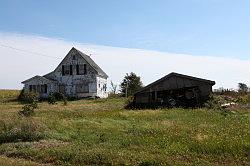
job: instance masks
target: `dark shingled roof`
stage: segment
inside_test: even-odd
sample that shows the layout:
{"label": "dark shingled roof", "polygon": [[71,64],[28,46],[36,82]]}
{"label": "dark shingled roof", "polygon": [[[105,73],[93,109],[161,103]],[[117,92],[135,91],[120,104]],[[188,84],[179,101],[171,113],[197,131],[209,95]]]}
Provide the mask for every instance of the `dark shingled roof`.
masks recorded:
{"label": "dark shingled roof", "polygon": [[212,85],[215,85],[215,81],[213,81],[205,79],[195,77],[181,74],[173,72],[163,77],[148,85],[144,87],[135,93],[135,94],[140,92],[160,82],[163,80],[164,80],[173,76],[176,76],[188,79],[190,79],[198,81],[205,82]]}
{"label": "dark shingled roof", "polygon": [[93,67],[95,71],[96,70],[98,74],[98,75],[102,76],[106,78],[108,78],[108,76],[94,61],[90,58],[91,57],[85,54],[73,47],[72,49],[76,50],[87,62],[88,64],[89,62],[89,65]]}

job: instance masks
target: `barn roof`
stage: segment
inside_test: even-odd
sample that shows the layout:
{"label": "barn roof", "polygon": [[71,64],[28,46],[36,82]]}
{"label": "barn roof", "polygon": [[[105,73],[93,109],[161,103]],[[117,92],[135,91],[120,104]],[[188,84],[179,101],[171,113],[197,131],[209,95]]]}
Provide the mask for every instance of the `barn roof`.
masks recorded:
{"label": "barn roof", "polygon": [[207,83],[213,85],[215,85],[215,81],[213,81],[209,80],[196,77],[186,75],[173,72],[163,77],[148,85],[144,87],[135,93],[138,93],[158,83],[168,78],[175,76],[188,79],[194,80]]}
{"label": "barn roof", "polygon": [[47,82],[56,82],[56,81],[46,78],[43,76],[41,76],[37,75],[33,77],[22,82],[20,82],[24,84],[28,82],[36,79],[41,80]]}

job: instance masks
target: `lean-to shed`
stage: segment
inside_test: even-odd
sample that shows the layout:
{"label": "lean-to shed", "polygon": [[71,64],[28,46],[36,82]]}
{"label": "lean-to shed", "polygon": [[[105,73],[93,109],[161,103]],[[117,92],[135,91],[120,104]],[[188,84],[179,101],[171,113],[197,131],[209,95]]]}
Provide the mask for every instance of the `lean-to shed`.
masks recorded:
{"label": "lean-to shed", "polygon": [[196,105],[201,104],[207,100],[209,96],[212,92],[212,86],[215,85],[215,82],[210,80],[199,78],[181,74],[175,73],[171,73],[152,83],[141,89],[141,90],[134,94],[134,104],[141,105],[168,105],[172,106],[185,105]]}

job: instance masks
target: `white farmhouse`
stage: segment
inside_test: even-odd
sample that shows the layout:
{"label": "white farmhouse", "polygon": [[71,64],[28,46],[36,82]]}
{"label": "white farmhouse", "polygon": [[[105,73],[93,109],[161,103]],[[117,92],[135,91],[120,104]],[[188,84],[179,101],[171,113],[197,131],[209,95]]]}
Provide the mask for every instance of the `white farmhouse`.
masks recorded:
{"label": "white farmhouse", "polygon": [[27,80],[23,81],[25,91],[33,91],[38,93],[41,98],[46,98],[51,93],[55,92],[59,92],[65,94],[66,96],[79,98],[88,97],[92,97],[105,98],[108,96],[107,89],[107,81],[108,75],[87,55],[78,50],[73,47],[62,61],[56,68],[54,71],[43,76],[35,76]]}

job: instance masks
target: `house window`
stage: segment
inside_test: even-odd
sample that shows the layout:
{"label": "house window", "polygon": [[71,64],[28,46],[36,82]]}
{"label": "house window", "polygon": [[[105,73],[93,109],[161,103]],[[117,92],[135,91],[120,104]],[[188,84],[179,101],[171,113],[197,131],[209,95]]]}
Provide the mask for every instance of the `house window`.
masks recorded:
{"label": "house window", "polygon": [[70,73],[70,65],[62,65],[62,75],[64,76],[65,75],[69,75]]}
{"label": "house window", "polygon": [[41,85],[41,93],[47,93],[47,84],[43,84],[45,85]]}
{"label": "house window", "polygon": [[84,64],[84,75],[87,74],[86,64]]}
{"label": "house window", "polygon": [[79,65],[77,63],[76,68],[76,75],[79,75]]}
{"label": "house window", "polygon": [[76,92],[79,93],[89,93],[89,84],[87,83],[83,84],[80,84],[76,85]]}
{"label": "house window", "polygon": [[36,85],[37,91],[39,93],[41,93],[41,85]]}
{"label": "house window", "polygon": [[106,84],[103,85],[103,89],[106,93],[107,88]]}
{"label": "house window", "polygon": [[65,74],[64,65],[62,65],[62,76],[66,75]]}
{"label": "house window", "polygon": [[74,66],[70,65],[70,75],[73,75],[73,67]]}
{"label": "house window", "polygon": [[29,90],[31,93],[32,89],[32,85],[29,85]]}
{"label": "house window", "polygon": [[72,58],[74,60],[76,60],[76,56],[74,54]]}
{"label": "house window", "polygon": [[83,75],[87,74],[87,69],[86,64],[82,65],[76,65],[76,69],[77,75]]}
{"label": "house window", "polygon": [[29,85],[29,89],[30,93],[31,91],[41,93],[47,93],[47,85],[45,84],[43,85]]}
{"label": "house window", "polygon": [[36,92],[37,90],[37,89],[36,85],[32,85],[32,91]]}

